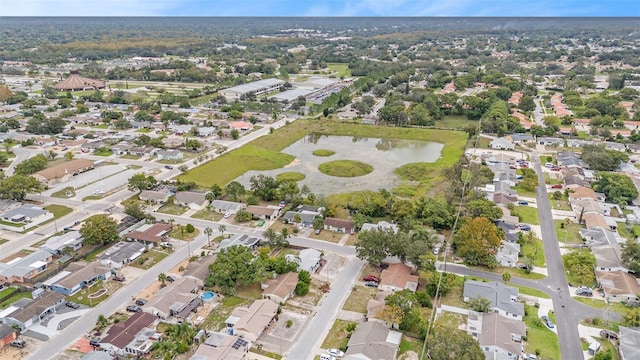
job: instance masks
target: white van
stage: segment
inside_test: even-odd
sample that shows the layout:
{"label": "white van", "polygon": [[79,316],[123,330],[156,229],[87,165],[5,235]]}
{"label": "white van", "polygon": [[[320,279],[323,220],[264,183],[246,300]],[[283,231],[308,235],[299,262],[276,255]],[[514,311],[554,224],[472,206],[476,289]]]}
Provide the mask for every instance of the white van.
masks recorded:
{"label": "white van", "polygon": [[546,164],[545,162],[545,167],[548,168],[553,168],[555,165],[553,163],[547,162]]}

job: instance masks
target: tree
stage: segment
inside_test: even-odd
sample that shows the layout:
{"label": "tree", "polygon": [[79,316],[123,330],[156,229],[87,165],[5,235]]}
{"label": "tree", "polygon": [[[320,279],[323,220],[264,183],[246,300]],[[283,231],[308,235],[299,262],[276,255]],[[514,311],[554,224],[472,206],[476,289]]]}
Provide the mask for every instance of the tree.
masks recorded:
{"label": "tree", "polygon": [[[212,228],[208,227],[205,227],[204,232],[207,236],[208,247],[209,246],[211,246],[210,241],[210,236],[211,236],[213,232]],[[221,225],[219,226],[223,226],[225,225]]]}
{"label": "tree", "polygon": [[594,254],[589,249],[578,249],[580,250],[575,250],[563,256],[563,260],[566,270],[571,273],[573,277],[579,285],[593,286],[595,279],[594,268],[596,264],[596,259]]}
{"label": "tree", "polygon": [[267,239],[267,246],[274,250],[280,250],[284,248],[289,245],[288,237],[288,233],[284,232],[287,228],[283,228],[283,232],[277,233],[270,228],[263,232],[263,236]]}
{"label": "tree", "polygon": [[609,201],[615,203],[622,205],[627,205],[633,200],[638,197],[638,191],[631,178],[623,174],[615,173],[606,173],[604,172],[599,174],[601,178],[593,184],[594,190],[604,193]]}
{"label": "tree", "polygon": [[102,214],[98,214],[86,219],[79,233],[84,237],[85,244],[94,245],[104,245],[115,242],[119,239],[117,222],[106,215]]}
{"label": "tree", "polygon": [[165,287],[166,285],[167,275],[163,272],[161,273],[159,273],[157,277],[158,281],[162,282],[161,283],[161,287]]}
{"label": "tree", "polygon": [[629,310],[623,315],[622,323],[626,326],[631,327],[636,327],[640,326],[640,308],[633,308]]}
{"label": "tree", "polygon": [[472,218],[479,217],[485,217],[493,221],[494,221],[502,217],[502,210],[493,202],[486,199],[478,199],[467,202],[466,206],[466,210],[467,216]]}
{"label": "tree", "polygon": [[621,256],[624,263],[628,265],[629,269],[636,272],[636,273],[640,273],[640,244],[636,241],[628,241],[622,244],[622,252]]}
{"label": "tree", "polygon": [[298,274],[298,281],[301,282],[308,284],[312,283],[311,282],[311,277],[308,271],[304,270],[301,270]]}
{"label": "tree", "polygon": [[224,233],[226,230],[226,226],[222,224],[218,226],[218,231],[220,232],[222,237],[224,237]]}
{"label": "tree", "polygon": [[238,197],[244,195],[246,190],[245,189],[243,185],[236,181],[232,181],[226,185],[224,189],[224,192],[226,196],[230,196],[233,200],[233,201],[237,201]]}
{"label": "tree", "polygon": [[464,331],[451,327],[436,327],[427,341],[427,347],[430,358],[434,360],[451,360],[455,359],[476,360],[484,360],[485,356],[476,339]]}
{"label": "tree", "polygon": [[585,144],[582,148],[582,160],[589,165],[590,169],[600,171],[613,171],[617,169],[621,163],[628,161],[628,155],[618,151],[605,149],[605,145]]}
{"label": "tree", "polygon": [[9,87],[3,84],[0,84],[0,103],[5,103],[13,96],[13,92],[9,89]]}
{"label": "tree", "polygon": [[74,155],[73,152],[69,151],[67,152],[66,152],[64,156],[65,160],[69,161],[74,159]]}
{"label": "tree", "polygon": [[477,265],[496,266],[496,261],[494,257],[498,250],[501,242],[501,238],[499,234],[498,229],[490,220],[484,217],[479,217],[465,221],[455,236],[453,245],[459,255],[470,265]]}
{"label": "tree", "polygon": [[109,323],[109,320],[102,314],[100,314],[97,319],[96,324],[96,328],[100,331],[107,327]]}
{"label": "tree", "polygon": [[235,215],[234,220],[237,222],[247,222],[251,220],[253,215],[249,212],[245,210],[239,210]]}
{"label": "tree", "polygon": [[132,176],[128,181],[128,186],[129,190],[134,191],[142,192],[144,190],[148,190],[152,188],[157,184],[157,180],[153,176],[149,175],[145,175],[144,173],[139,173]]}
{"label": "tree", "polygon": [[263,277],[264,263],[259,261],[254,261],[252,250],[246,247],[240,246],[232,246],[221,251],[214,262],[209,267],[210,272],[205,281],[206,286],[215,286],[219,287],[224,295],[234,295],[236,285],[250,285],[262,280]]}
{"label": "tree", "polygon": [[523,96],[520,101],[519,105],[518,106],[521,110],[527,112],[535,110],[536,106],[534,100],[532,96]]}
{"label": "tree", "polygon": [[14,174],[19,175],[29,175],[44,169],[47,164],[47,159],[43,154],[39,154],[35,156],[23,161],[15,166],[14,170]]}
{"label": "tree", "polygon": [[223,194],[223,190],[218,184],[214,184],[211,188],[210,192],[213,196],[214,199],[218,199]]}
{"label": "tree", "polygon": [[504,283],[508,283],[511,279],[512,276],[510,272],[507,271],[502,274],[502,278]]}
{"label": "tree", "polygon": [[453,217],[446,202],[435,198],[423,198],[425,197],[419,199],[416,205],[416,217],[423,220],[424,224],[435,229],[450,229],[453,223]]}
{"label": "tree", "polygon": [[193,233],[195,231],[195,227],[192,224],[188,223],[185,227],[185,229],[187,232],[188,233]]}
{"label": "tree", "polygon": [[38,191],[42,186],[40,182],[33,177],[22,175],[15,175],[7,178],[0,179],[0,198],[20,201],[25,198],[27,193]]}
{"label": "tree", "polygon": [[491,301],[488,299],[482,296],[478,296],[469,300],[469,306],[473,311],[487,313],[490,311],[490,307]]}
{"label": "tree", "polygon": [[200,141],[193,139],[188,139],[185,143],[185,147],[194,151],[196,151],[202,147],[202,143]]}
{"label": "tree", "polygon": [[391,243],[396,239],[396,232],[392,229],[377,228],[373,230],[359,231],[358,238],[355,242],[356,253],[358,258],[368,261],[371,264],[375,266],[380,266],[382,262],[390,253]]}
{"label": "tree", "polygon": [[137,220],[141,220],[147,218],[147,214],[145,214],[144,210],[140,204],[138,203],[129,203],[125,206],[124,213],[128,215],[133,217]]}
{"label": "tree", "polygon": [[235,128],[231,130],[230,134],[233,140],[237,140],[239,137],[239,131]]}
{"label": "tree", "polygon": [[299,281],[296,286],[295,289],[295,294],[298,296],[302,296],[306,295],[309,291],[309,284]]}

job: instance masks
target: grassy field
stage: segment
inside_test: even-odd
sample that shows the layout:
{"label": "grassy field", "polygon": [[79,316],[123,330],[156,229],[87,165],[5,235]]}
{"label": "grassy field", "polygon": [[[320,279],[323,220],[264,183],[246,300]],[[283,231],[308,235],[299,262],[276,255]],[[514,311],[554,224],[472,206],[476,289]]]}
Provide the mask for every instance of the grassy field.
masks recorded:
{"label": "grassy field", "polygon": [[434,181],[442,178],[438,170],[444,167],[452,165],[458,161],[463,152],[467,137],[467,133],[454,131],[386,127],[327,121],[298,120],[293,123],[279,129],[268,135],[258,138],[242,148],[231,151],[224,155],[187,172],[179,177],[180,181],[188,182],[192,181],[203,187],[209,188],[215,184],[222,186],[250,170],[267,170],[281,168],[294,160],[293,156],[279,152],[285,148],[308,134],[313,133],[324,135],[338,135],[364,137],[391,138],[440,142],[445,144],[440,158],[435,163],[419,163],[418,166],[401,167],[395,171],[402,179],[420,181],[421,187],[426,187]]}
{"label": "grassy field", "polygon": [[534,266],[543,267],[545,266],[545,257],[544,253],[543,244],[540,239],[534,238],[534,240],[530,242],[531,241],[526,241],[524,245],[523,245],[521,249],[521,253],[523,257],[528,257],[533,260]]}
{"label": "grassy field", "polygon": [[331,156],[335,154],[335,151],[331,150],[321,149],[317,149],[319,150],[314,150],[312,153],[314,156],[325,157]]}
{"label": "grassy field", "polygon": [[525,305],[525,311],[527,315],[523,318],[528,330],[527,335],[528,340],[526,344],[525,351],[528,353],[534,353],[538,350],[540,350],[541,358],[548,359],[560,360],[560,349],[557,335],[549,329],[540,321],[537,315],[537,309],[532,306]]}
{"label": "grassy field", "polygon": [[450,128],[462,129],[468,126],[478,126],[479,121],[475,120],[469,120],[464,116],[451,115],[445,116],[442,120],[436,121],[435,126],[441,128],[447,128],[452,129]]}
{"label": "grassy field", "polygon": [[416,339],[403,335],[401,341],[399,345],[398,356],[410,351],[415,352],[419,356],[422,350],[423,346],[423,341]]}
{"label": "grassy field", "polygon": [[582,238],[579,231],[584,228],[582,225],[577,224],[573,222],[565,223],[564,227],[563,229],[561,224],[565,221],[557,219],[559,220],[554,220],[554,224],[558,241],[568,244],[583,244]]}
{"label": "grassy field", "polygon": [[351,324],[356,324],[355,322],[347,321],[339,319],[336,319],[333,325],[323,343],[321,347],[325,349],[333,348],[342,349],[346,349],[349,338],[348,337],[349,333],[346,328]]}
{"label": "grassy field", "polygon": [[534,198],[537,196],[536,195],[535,191],[531,191],[526,189],[521,186],[521,182],[520,184],[513,188],[517,191],[517,194],[521,196]]}
{"label": "grassy field", "polygon": [[359,161],[351,160],[337,160],[329,162],[320,164],[318,168],[320,172],[330,176],[343,177],[354,177],[363,176],[372,172],[374,168],[370,165]]}
{"label": "grassy field", "polygon": [[598,309],[603,309],[609,305],[616,313],[624,314],[633,308],[627,306],[622,303],[612,302],[606,304],[604,300],[600,300],[586,297],[577,296],[572,299],[579,302]]}
{"label": "grassy field", "polygon": [[297,172],[285,172],[277,174],[276,178],[277,180],[282,182],[287,181],[300,181],[305,179],[305,175],[301,173]]}
{"label": "grassy field", "polygon": [[539,225],[538,213],[537,208],[532,207],[528,206],[516,206],[513,212],[512,210],[512,215],[519,217],[521,222],[528,224]]}
{"label": "grassy field", "polygon": [[362,313],[366,313],[368,301],[373,298],[374,298],[377,292],[377,288],[373,288],[361,286],[354,286],[351,293],[344,304],[343,309],[344,310],[352,311]]}
{"label": "grassy field", "polygon": [[181,225],[177,225],[179,226],[174,226],[174,229],[170,232],[168,236],[179,240],[189,241],[193,239],[198,235],[200,231],[196,228],[195,228],[193,232],[190,233],[186,231],[185,226]]}
{"label": "grassy field", "polygon": [[205,209],[197,212],[191,216],[191,218],[207,220],[216,222],[221,220],[223,218],[223,214],[221,214]]}
{"label": "grassy field", "polygon": [[7,299],[1,303],[0,304],[0,309],[2,309],[6,308],[14,303],[19,300],[25,298],[31,298],[31,293],[29,292],[17,292]]}
{"label": "grassy field", "polygon": [[173,215],[180,215],[184,214],[187,210],[187,208],[179,205],[171,204],[165,204],[156,211],[158,212]]}
{"label": "grassy field", "polygon": [[220,305],[216,310],[211,312],[208,318],[203,322],[202,327],[208,330],[217,331],[222,330],[226,326],[225,322],[226,318],[230,315],[234,308],[244,305],[250,305],[252,302],[238,297],[232,296],[223,299]]}
{"label": "grassy field", "polygon": [[331,71],[337,73],[338,78],[339,77],[351,77],[351,73],[349,67],[348,69],[348,64],[342,63],[327,63],[327,68]]}
{"label": "grassy field", "polygon": [[135,261],[131,263],[131,266],[142,269],[146,270],[150,268],[162,260],[169,255],[166,250],[160,251],[161,250],[152,249],[141,256]]}
{"label": "grassy field", "polygon": [[73,187],[67,187],[63,189],[53,193],[51,196],[53,197],[62,198],[67,198],[67,193],[71,194],[70,195],[70,197],[72,197],[76,195],[75,191]]}

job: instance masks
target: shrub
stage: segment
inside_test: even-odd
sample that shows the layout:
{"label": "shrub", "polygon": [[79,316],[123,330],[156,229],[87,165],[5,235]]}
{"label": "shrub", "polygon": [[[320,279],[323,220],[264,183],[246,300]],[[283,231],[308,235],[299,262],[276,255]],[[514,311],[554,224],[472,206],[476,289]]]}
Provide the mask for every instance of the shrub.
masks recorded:
{"label": "shrub", "polygon": [[295,290],[295,294],[299,296],[303,296],[306,295],[309,291],[309,286],[308,284],[301,281],[299,281],[296,286]]}
{"label": "shrub", "polygon": [[193,233],[195,230],[194,226],[192,224],[188,224],[185,226],[185,230],[189,233]]}
{"label": "shrub", "polygon": [[293,321],[290,319],[286,321],[285,324],[286,328],[290,328],[293,324]]}

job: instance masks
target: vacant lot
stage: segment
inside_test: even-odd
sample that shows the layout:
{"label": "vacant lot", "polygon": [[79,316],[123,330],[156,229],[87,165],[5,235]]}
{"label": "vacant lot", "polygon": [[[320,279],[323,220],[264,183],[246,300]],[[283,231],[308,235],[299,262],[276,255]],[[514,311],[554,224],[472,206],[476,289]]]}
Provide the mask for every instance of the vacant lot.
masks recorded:
{"label": "vacant lot", "polygon": [[337,319],[334,323],[323,343],[321,347],[325,349],[335,348],[340,349],[346,349],[348,341],[349,340],[348,335],[354,331],[349,328],[351,327],[355,328],[356,323],[348,321]]}
{"label": "vacant lot", "polygon": [[367,305],[370,299],[374,298],[378,290],[377,288],[373,288],[361,286],[354,286],[352,291],[350,295],[347,299],[343,307],[343,310],[354,311],[354,312],[365,313],[367,312]]}

